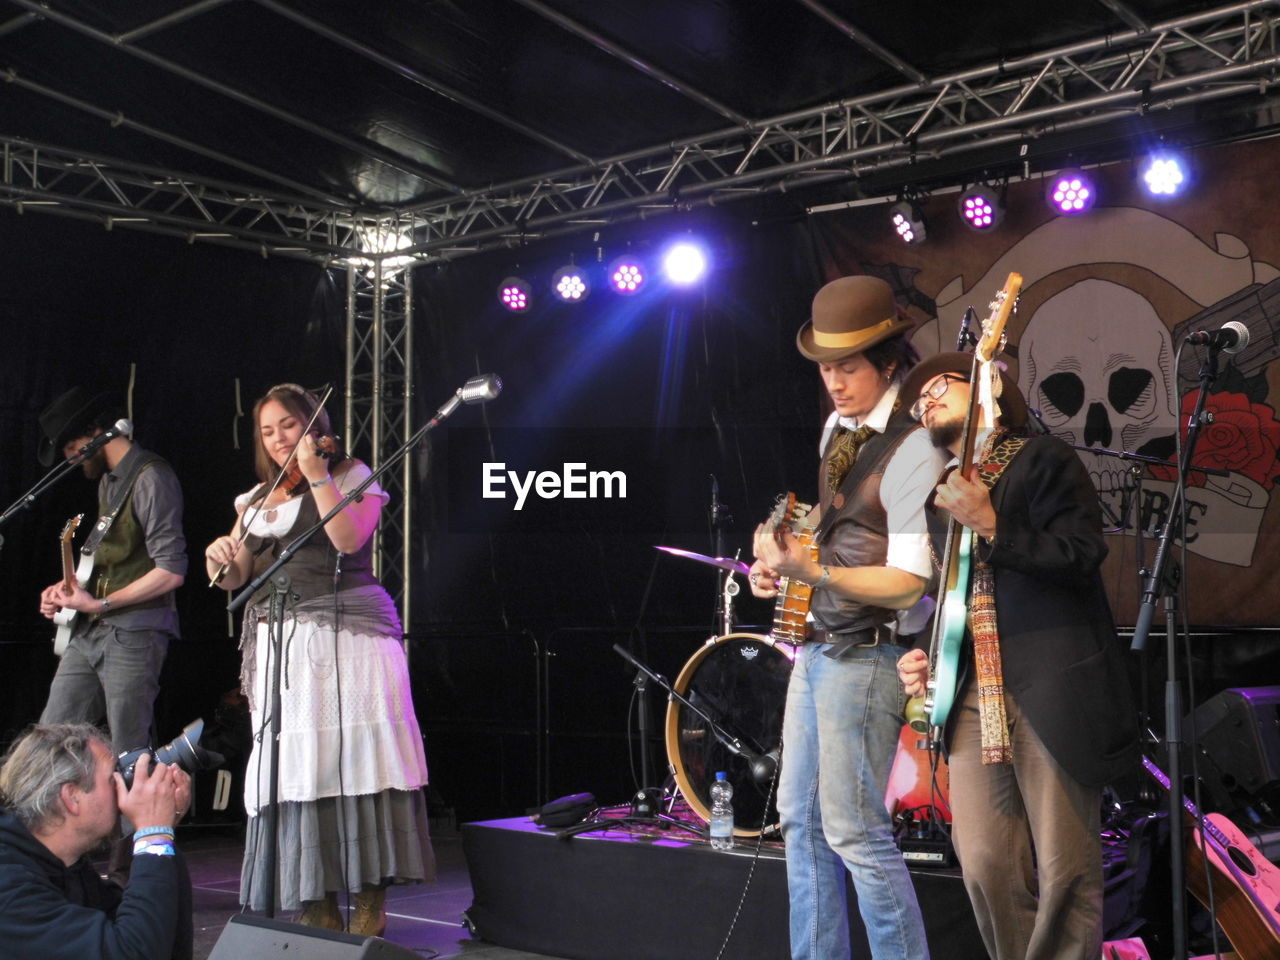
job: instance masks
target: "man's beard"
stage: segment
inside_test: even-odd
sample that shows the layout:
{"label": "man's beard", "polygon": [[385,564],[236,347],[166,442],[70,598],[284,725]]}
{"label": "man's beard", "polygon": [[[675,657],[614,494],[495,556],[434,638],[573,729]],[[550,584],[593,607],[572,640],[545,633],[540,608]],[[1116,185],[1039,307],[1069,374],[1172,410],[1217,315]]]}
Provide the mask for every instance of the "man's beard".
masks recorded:
{"label": "man's beard", "polygon": [[942,449],[948,448],[958,441],[962,436],[964,423],[963,418],[957,416],[950,419],[941,421],[935,420],[928,428],[929,436],[934,447]]}
{"label": "man's beard", "polygon": [[99,478],[106,472],[107,466],[105,452],[100,449],[82,461],[80,465],[86,477],[91,480],[95,480]]}

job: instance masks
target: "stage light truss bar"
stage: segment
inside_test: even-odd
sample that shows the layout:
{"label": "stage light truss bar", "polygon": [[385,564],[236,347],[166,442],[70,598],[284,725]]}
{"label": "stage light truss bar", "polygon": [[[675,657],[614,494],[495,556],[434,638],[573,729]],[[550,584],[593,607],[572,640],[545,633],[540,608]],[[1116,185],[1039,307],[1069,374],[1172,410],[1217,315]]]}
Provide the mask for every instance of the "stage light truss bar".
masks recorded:
{"label": "stage light truss bar", "polygon": [[[369,266],[347,266],[347,321],[345,430],[347,447],[360,455],[367,455],[370,468],[376,469],[413,434],[412,407],[413,382],[412,369],[413,331],[412,270],[393,271],[379,261]],[[383,511],[373,545],[374,571],[395,601],[407,632],[411,613],[411,570],[410,555],[412,520],[411,473],[413,454],[382,476],[380,483],[390,496],[389,509]]]}
{"label": "stage light truss bar", "polygon": [[0,202],[21,209],[45,210],[182,237],[340,264],[358,246],[357,228],[396,222],[412,224],[413,247],[395,252],[428,263],[664,212],[902,168],[921,162],[1008,143],[1012,161],[1021,146],[1049,133],[1075,132],[1120,119],[1203,102],[1250,98],[1261,101],[1280,66],[1274,35],[1280,14],[1275,0],[1250,0],[1180,18],[897,87],[480,190],[438,192],[437,197],[392,211],[341,207],[4,138]]}

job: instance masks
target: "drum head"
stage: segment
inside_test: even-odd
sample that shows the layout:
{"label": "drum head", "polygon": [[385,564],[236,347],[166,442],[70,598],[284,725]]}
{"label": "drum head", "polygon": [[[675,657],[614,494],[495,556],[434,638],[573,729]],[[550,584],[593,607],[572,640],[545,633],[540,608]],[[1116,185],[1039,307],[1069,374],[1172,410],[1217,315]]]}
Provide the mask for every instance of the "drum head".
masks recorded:
{"label": "drum head", "polygon": [[[686,663],[673,688],[754,753],[762,755],[779,747],[787,688],[794,654],[790,646],[753,634],[729,634],[707,643]],[[707,721],[674,698],[668,705],[666,736],[668,758],[681,791],[692,809],[706,821],[710,815],[710,786],[719,770],[725,771],[734,788],[733,801],[736,836],[755,836],[776,826],[776,787],[771,776],[757,782],[747,760],[736,755],[719,741]]]}

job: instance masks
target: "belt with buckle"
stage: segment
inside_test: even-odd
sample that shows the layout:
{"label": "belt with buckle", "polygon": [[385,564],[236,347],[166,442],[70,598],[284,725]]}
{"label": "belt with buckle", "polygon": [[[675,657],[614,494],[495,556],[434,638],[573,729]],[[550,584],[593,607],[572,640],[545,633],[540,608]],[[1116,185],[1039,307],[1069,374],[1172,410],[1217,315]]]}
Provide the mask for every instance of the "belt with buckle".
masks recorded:
{"label": "belt with buckle", "polygon": [[883,643],[887,644],[893,642],[894,632],[889,624],[876,625],[849,632],[834,632],[816,628],[811,631],[810,642],[829,644],[831,649],[824,651],[825,656],[837,659],[850,649],[875,647]]}

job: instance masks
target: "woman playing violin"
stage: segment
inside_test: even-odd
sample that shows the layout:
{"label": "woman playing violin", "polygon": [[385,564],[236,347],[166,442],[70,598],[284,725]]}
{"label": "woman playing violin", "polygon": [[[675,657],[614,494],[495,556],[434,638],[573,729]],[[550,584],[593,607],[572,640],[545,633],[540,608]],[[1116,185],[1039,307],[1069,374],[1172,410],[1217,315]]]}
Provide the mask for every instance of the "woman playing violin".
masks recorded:
{"label": "woman playing violin", "polygon": [[[379,936],[386,926],[385,885],[431,879],[435,872],[421,787],[428,781],[422,739],[413,709],[400,623],[393,602],[373,575],[371,538],[388,495],[374,483],[284,565],[295,597],[285,611],[279,788],[279,907],[303,910],[298,922],[338,929],[345,927],[337,902],[338,890],[355,894],[351,932]],[[267,567],[301,533],[313,525],[371,473],[360,460],[328,460],[316,434],[329,434],[329,419],[314,395],[293,383],[272,387],[255,405],[255,467],[261,483],[235,500],[239,516],[230,536],[218,537],[206,550],[208,573],[227,591],[238,589]],[[246,775],[245,803],[249,818],[239,899],[253,909],[265,910],[264,853],[272,838],[263,835],[261,811],[269,799],[270,738],[262,735],[269,722],[272,641],[267,620],[269,588],[265,588],[247,604],[241,643],[243,688],[249,695],[256,740]]]}

